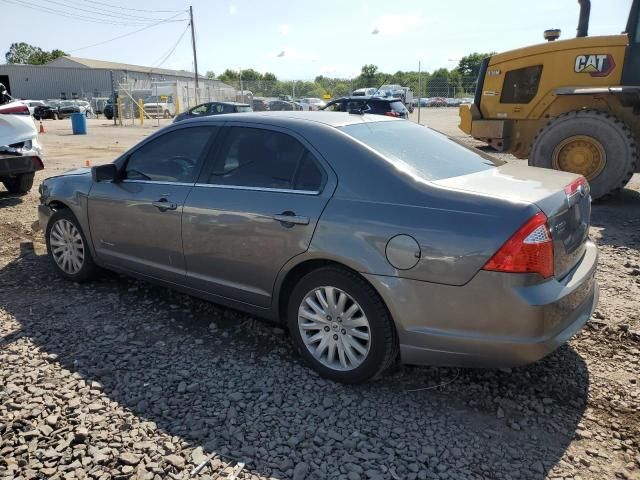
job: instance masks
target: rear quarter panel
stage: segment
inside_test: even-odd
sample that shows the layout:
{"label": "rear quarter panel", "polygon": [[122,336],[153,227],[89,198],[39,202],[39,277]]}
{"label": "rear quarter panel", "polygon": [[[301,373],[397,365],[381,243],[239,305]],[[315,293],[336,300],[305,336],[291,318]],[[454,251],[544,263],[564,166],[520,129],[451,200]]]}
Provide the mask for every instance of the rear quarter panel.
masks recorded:
{"label": "rear quarter panel", "polygon": [[[319,148],[323,156],[337,174],[338,186],[319,221],[306,257],[323,258],[340,262],[360,272],[401,277],[454,285],[466,284],[508,238],[539,209],[533,204],[494,198],[489,194],[456,191],[427,182],[400,171],[366,147],[351,141],[349,137],[334,129],[325,135],[322,142],[312,137],[308,140]],[[421,249],[420,260],[411,270],[398,270],[387,261],[385,251],[387,242],[399,233],[415,237]]]}

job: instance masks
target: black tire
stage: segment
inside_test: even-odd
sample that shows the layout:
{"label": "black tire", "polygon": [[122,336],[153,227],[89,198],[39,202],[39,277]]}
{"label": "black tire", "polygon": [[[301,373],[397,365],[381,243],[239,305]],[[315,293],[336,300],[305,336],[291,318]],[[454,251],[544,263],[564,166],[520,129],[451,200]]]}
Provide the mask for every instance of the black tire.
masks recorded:
{"label": "black tire", "polygon": [[[398,356],[398,343],[396,331],[389,313],[384,303],[373,287],[358,275],[348,270],[336,267],[323,267],[307,274],[298,283],[290,296],[287,311],[288,325],[294,346],[306,363],[323,377],[336,381],[350,384],[361,383],[378,376],[394,363]],[[371,344],[367,355],[362,363],[356,368],[352,370],[342,371],[330,368],[324,365],[315,358],[307,348],[300,333],[298,323],[298,310],[306,295],[315,288],[322,286],[333,286],[347,293],[360,305],[368,320],[371,334]]]}
{"label": "black tire", "polygon": [[[81,283],[94,279],[98,272],[98,268],[93,259],[88,244],[87,240],[76,218],[70,210],[65,208],[56,211],[49,220],[45,234],[48,257],[57,274],[63,278],[71,281]],[[80,270],[74,274],[67,273],[58,265],[54,258],[51,247],[51,232],[55,224],[62,218],[73,224],[80,234],[83,243],[84,257]]]}
{"label": "black tire", "polygon": [[19,175],[13,178],[7,179],[3,181],[3,183],[8,191],[12,194],[25,194],[30,191],[33,185],[34,177],[34,172]]}
{"label": "black tire", "polygon": [[167,110],[166,109],[163,113],[163,118],[165,118],[165,119],[170,117],[170,112]]}
{"label": "black tire", "polygon": [[529,156],[529,165],[546,168],[553,168],[553,156],[555,148],[567,138],[578,135],[591,137],[598,141],[604,149],[607,161],[602,171],[589,181],[591,189],[591,195],[594,200],[601,199],[617,193],[628,183],[635,171],[639,155],[637,143],[631,130],[618,118],[605,112],[594,110],[580,110],[561,115],[549,121],[534,139]]}

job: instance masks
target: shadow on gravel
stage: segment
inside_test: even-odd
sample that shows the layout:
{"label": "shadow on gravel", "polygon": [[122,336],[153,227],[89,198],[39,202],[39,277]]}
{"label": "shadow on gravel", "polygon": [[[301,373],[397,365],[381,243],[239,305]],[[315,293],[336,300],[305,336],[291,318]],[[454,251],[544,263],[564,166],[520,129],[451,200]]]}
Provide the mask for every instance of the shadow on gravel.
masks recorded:
{"label": "shadow on gravel", "polygon": [[602,228],[601,232],[602,238],[600,243],[614,246],[625,247],[640,249],[640,192],[632,189],[624,189],[620,194],[601,202],[594,204],[592,208],[592,226]]}
{"label": "shadow on gravel", "polygon": [[[563,455],[580,422],[588,396],[589,378],[585,363],[568,345],[536,365],[512,370],[484,370],[400,367],[377,382],[351,387],[323,380],[299,363],[283,330],[248,316],[128,278],[107,274],[93,284],[77,285],[57,279],[45,256],[30,255],[0,270],[0,306],[20,323],[22,336],[30,337],[50,360],[90,381],[100,382],[105,396],[144,420],[154,422],[158,429],[189,443],[183,448],[200,447],[246,461],[250,472],[266,477],[291,478],[295,466],[308,473],[300,478],[386,478],[492,478],[544,478]],[[109,406],[100,411],[103,422],[121,425],[120,452],[136,452],[137,439],[127,437],[139,429],[116,415]],[[87,411],[86,399],[80,406],[67,409],[66,422],[77,425],[79,410]],[[114,457],[110,468],[120,468]],[[188,471],[191,457],[186,453]]]}
{"label": "shadow on gravel", "polygon": [[0,209],[8,207],[15,206],[23,202],[23,200],[19,195],[12,194],[7,191],[0,191]]}

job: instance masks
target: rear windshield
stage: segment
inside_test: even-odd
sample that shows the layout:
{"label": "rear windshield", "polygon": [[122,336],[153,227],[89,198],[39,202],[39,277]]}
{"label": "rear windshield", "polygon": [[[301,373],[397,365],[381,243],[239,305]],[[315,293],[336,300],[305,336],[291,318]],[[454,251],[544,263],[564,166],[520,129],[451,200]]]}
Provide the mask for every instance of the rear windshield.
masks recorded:
{"label": "rear windshield", "polygon": [[251,112],[253,111],[251,107],[247,105],[240,105],[242,106],[237,106],[237,112],[241,113],[246,112]]}
{"label": "rear windshield", "polygon": [[354,124],[340,127],[341,130],[375,150],[392,162],[398,169],[412,173],[427,180],[437,180],[479,172],[503,164],[487,155],[475,152],[451,140],[446,136],[428,128],[409,121],[390,121],[388,122],[375,122]]}

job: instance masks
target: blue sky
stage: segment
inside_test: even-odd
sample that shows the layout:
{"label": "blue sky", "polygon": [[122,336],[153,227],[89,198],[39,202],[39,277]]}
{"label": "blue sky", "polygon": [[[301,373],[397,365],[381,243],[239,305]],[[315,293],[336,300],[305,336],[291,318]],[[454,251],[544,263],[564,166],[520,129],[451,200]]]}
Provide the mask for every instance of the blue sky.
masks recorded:
{"label": "blue sky", "polygon": [[[199,71],[213,70],[217,75],[227,68],[248,68],[273,72],[281,79],[311,79],[318,75],[349,77],[357,75],[363,64],[372,63],[387,72],[416,69],[419,58],[425,71],[442,67],[453,68],[460,57],[473,51],[502,51],[541,42],[543,31],[548,28],[562,28],[562,39],[575,36],[579,7],[577,0],[394,0],[309,1],[299,0],[139,0],[135,1],[113,0],[92,1],[70,0],[0,0],[4,18],[14,18],[12,22],[3,22],[0,51],[4,52],[12,41],[24,41],[48,50],[58,48],[76,56],[144,65],[156,65],[164,61],[163,67],[193,70],[190,33],[186,32],[171,55],[167,56],[185,30],[186,22],[163,23],[122,39],[88,48],[83,48],[139,29],[156,19],[166,19],[193,4],[198,48]],[[590,35],[619,33],[625,26],[631,0],[592,0]],[[111,25],[69,17],[78,15],[124,23],[142,22],[137,25]],[[65,13],[66,17],[38,10],[42,7]]]}

